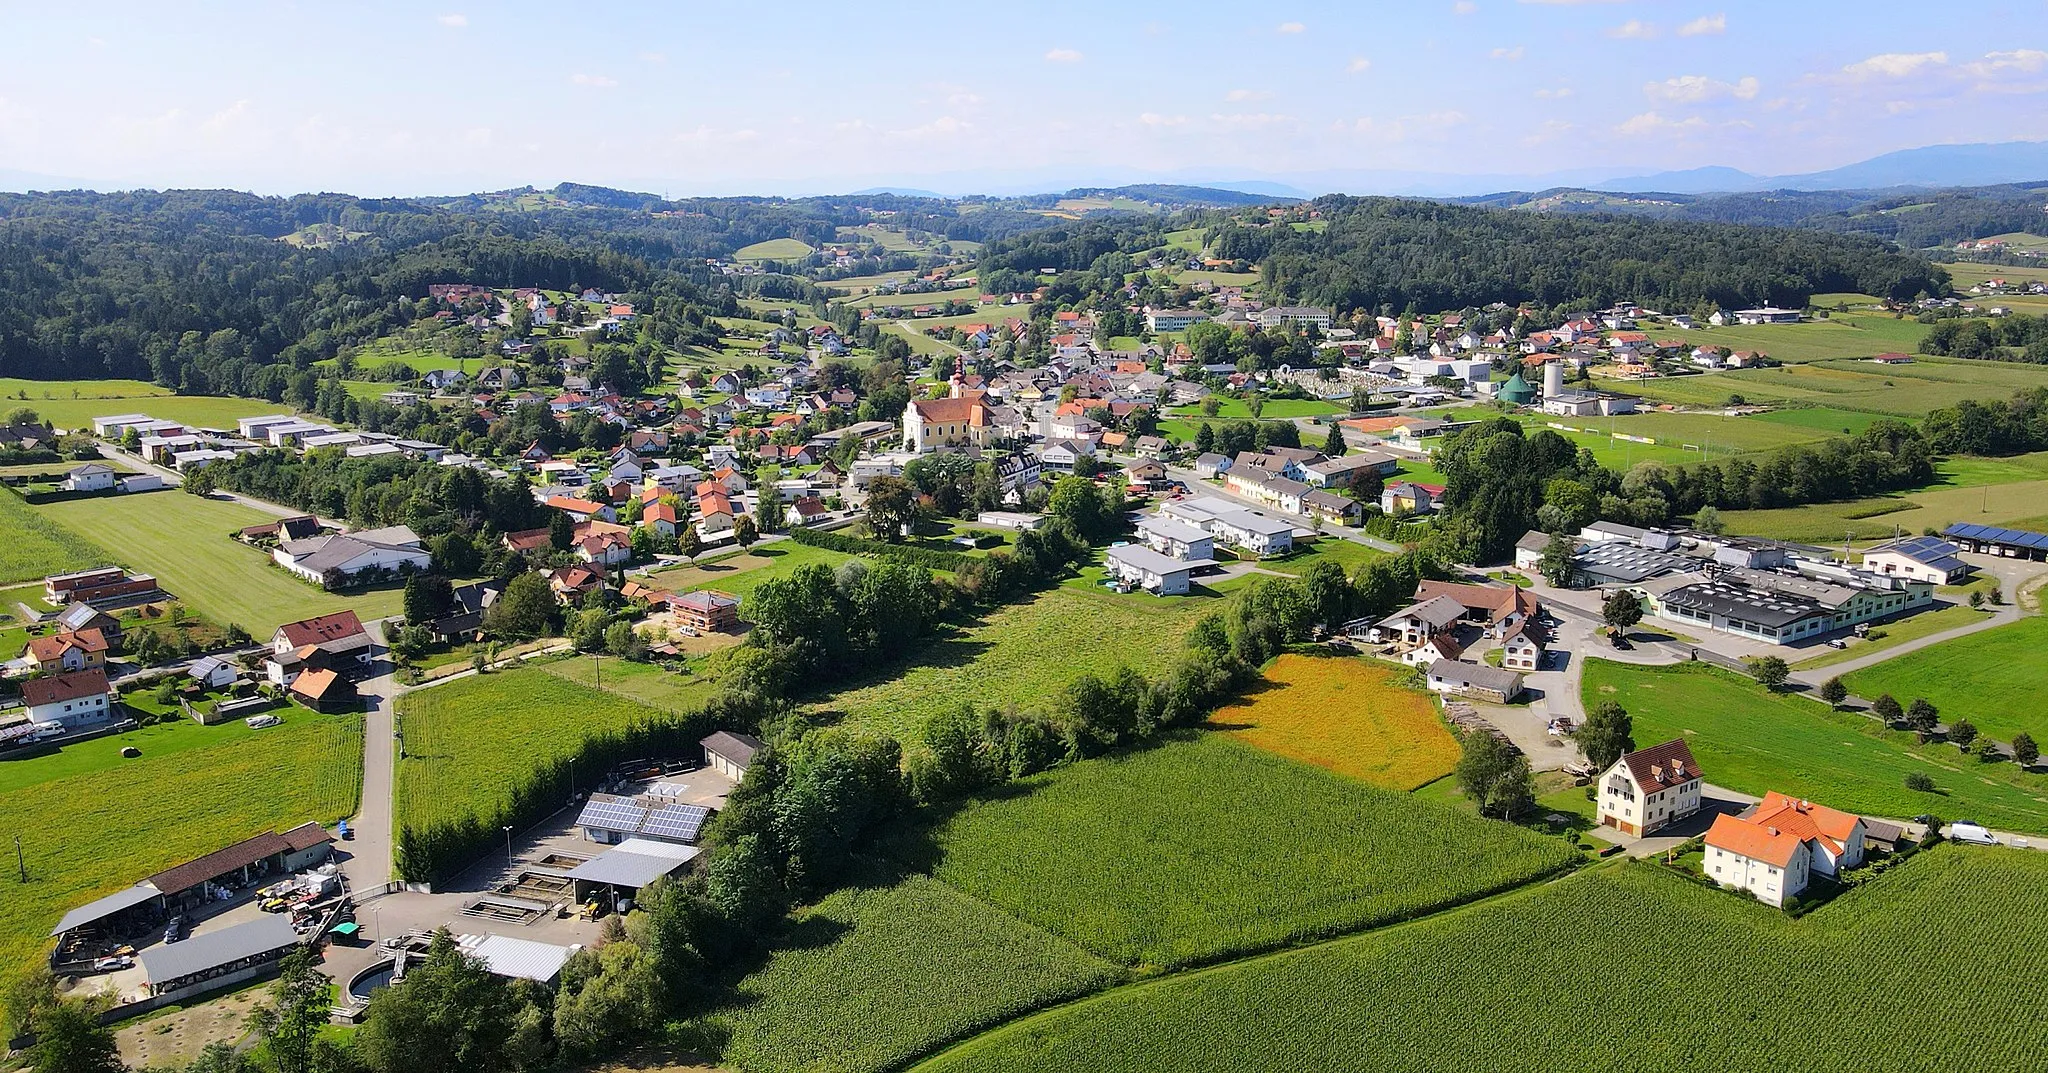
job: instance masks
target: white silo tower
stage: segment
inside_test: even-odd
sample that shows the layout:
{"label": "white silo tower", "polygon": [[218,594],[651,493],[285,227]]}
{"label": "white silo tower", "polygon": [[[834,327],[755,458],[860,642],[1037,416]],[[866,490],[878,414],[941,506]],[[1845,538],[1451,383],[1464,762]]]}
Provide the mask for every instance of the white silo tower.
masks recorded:
{"label": "white silo tower", "polygon": [[1563,371],[1563,364],[1560,360],[1545,363],[1544,371],[1543,395],[1547,398],[1554,397],[1564,392]]}

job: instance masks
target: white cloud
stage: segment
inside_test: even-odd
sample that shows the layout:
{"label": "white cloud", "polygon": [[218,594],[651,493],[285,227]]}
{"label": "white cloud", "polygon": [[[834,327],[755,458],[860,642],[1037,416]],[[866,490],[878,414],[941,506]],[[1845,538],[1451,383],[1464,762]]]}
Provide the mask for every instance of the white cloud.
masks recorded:
{"label": "white cloud", "polygon": [[1539,99],[1559,99],[1568,98],[1574,96],[1574,90],[1570,87],[1559,87],[1555,88],[1541,88],[1535,91],[1534,95]]}
{"label": "white cloud", "polygon": [[575,85],[591,88],[607,89],[616,87],[619,83],[616,79],[608,76],[579,73],[570,75],[570,82]]}
{"label": "white cloud", "polygon": [[469,24],[466,14],[456,13],[439,15],[436,20],[442,26],[453,28],[464,28]]}
{"label": "white cloud", "polygon": [[974,125],[970,122],[946,114],[916,127],[887,131],[889,137],[913,140],[932,140],[953,138],[970,131]]}
{"label": "white cloud", "polygon": [[984,98],[979,94],[964,90],[957,90],[949,93],[946,99],[948,104],[957,108],[972,108],[984,103]]}
{"label": "white cloud", "polygon": [[1212,114],[1209,118],[1212,124],[1226,130],[1249,130],[1264,129],[1276,126],[1294,124],[1295,117],[1281,113],[1244,113]]}
{"label": "white cloud", "polygon": [[1069,48],[1056,48],[1044,53],[1044,59],[1048,62],[1066,64],[1074,64],[1082,61],[1083,55],[1080,51]]}
{"label": "white cloud", "polygon": [[1474,14],[1478,9],[1478,4],[1472,0],[1457,0],[1452,9],[1454,14],[1459,16]]}
{"label": "white cloud", "polygon": [[1656,26],[1637,19],[1630,19],[1624,23],[1607,31],[1607,36],[1617,39],[1632,40],[1645,40],[1654,38],[1659,33]]}
{"label": "white cloud", "polygon": [[1902,78],[1920,71],[1925,68],[1946,66],[1949,58],[1945,52],[1935,51],[1919,53],[1890,53],[1875,55],[1843,68],[1843,72],[1852,78],[1859,80],[1878,78]]}
{"label": "white cloud", "polygon": [[1226,93],[1225,100],[1229,102],[1241,102],[1271,99],[1275,95],[1269,90],[1234,89]]}
{"label": "white cloud", "polygon": [[1684,24],[1677,30],[1677,34],[1682,37],[1719,35],[1725,33],[1727,22],[1725,13],[1719,13],[1709,16],[1703,16]]}
{"label": "white cloud", "polygon": [[1511,48],[1505,47],[1497,47],[1492,49],[1489,54],[1490,58],[1497,60],[1518,61],[1525,55],[1525,47],[1518,45]]}
{"label": "white cloud", "polygon": [[1183,126],[1188,123],[1188,118],[1184,115],[1165,115],[1158,113],[1148,112],[1139,115],[1139,122],[1145,126],[1154,127],[1174,127]]}
{"label": "white cloud", "polygon": [[1640,137],[1669,134],[1676,134],[1704,128],[1708,125],[1705,120],[1696,116],[1680,120],[1670,119],[1653,110],[1634,116],[1615,127],[1616,132],[1631,137]]}
{"label": "white cloud", "polygon": [[1304,32],[1306,28],[1304,24],[1300,22],[1291,21],[1282,23],[1277,27],[1276,32],[1280,34],[1300,34]]}
{"label": "white cloud", "polygon": [[2010,51],[1996,51],[1988,53],[1980,60],[1964,65],[1963,70],[1976,77],[1985,78],[2008,72],[2025,73],[2037,73],[2048,67],[2048,51],[2022,49]]}
{"label": "white cloud", "polygon": [[666,54],[658,51],[643,51],[638,54],[638,58],[643,62],[656,65],[666,64],[667,60]]}
{"label": "white cloud", "polygon": [[1351,59],[1346,66],[1346,71],[1353,74],[1364,73],[1372,67],[1372,61],[1365,57],[1359,56]]}
{"label": "white cloud", "polygon": [[1349,122],[1339,121],[1332,126],[1335,131],[1370,135],[1381,142],[1394,143],[1416,140],[1436,140],[1444,138],[1455,128],[1467,124],[1470,120],[1465,113],[1454,110],[1443,110],[1429,113],[1402,116],[1391,120],[1379,120],[1372,117],[1363,117]]}
{"label": "white cloud", "polygon": [[1522,139],[1522,145],[1531,147],[1538,146],[1555,140],[1575,129],[1575,125],[1569,122],[1560,120],[1548,120]]}
{"label": "white cloud", "polygon": [[1746,100],[1754,99],[1760,91],[1760,81],[1753,76],[1745,77],[1734,83],[1725,82],[1701,75],[1685,75],[1658,82],[1647,83],[1644,87],[1645,93],[1654,100],[1683,103],[1695,103],[1725,97]]}
{"label": "white cloud", "polygon": [[240,99],[227,108],[215,113],[200,124],[201,133],[216,134],[223,132],[247,113],[250,103],[247,99]]}

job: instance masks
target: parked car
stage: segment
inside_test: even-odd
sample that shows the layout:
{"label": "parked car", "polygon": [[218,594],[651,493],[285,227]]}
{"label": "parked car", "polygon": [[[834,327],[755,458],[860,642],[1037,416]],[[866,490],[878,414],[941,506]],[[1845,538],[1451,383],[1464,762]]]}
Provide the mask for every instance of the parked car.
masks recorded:
{"label": "parked car", "polygon": [[245,718],[245,724],[252,729],[264,729],[280,725],[282,721],[278,716],[271,714],[260,714]]}
{"label": "parked car", "polygon": [[109,972],[131,968],[135,963],[135,958],[124,955],[116,955],[96,959],[93,963],[94,971]]}
{"label": "parked car", "polygon": [[187,924],[186,919],[182,914],[172,916],[167,925],[163,941],[167,944],[179,942],[185,937]]}

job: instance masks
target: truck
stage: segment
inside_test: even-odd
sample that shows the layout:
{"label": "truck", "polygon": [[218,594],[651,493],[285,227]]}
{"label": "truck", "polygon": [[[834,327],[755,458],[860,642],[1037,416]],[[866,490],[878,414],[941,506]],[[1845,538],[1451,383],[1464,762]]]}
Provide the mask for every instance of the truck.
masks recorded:
{"label": "truck", "polygon": [[1955,841],[1979,845],[1997,845],[2001,842],[1993,833],[1981,826],[1970,823],[1958,822],[1951,825],[1948,837]]}

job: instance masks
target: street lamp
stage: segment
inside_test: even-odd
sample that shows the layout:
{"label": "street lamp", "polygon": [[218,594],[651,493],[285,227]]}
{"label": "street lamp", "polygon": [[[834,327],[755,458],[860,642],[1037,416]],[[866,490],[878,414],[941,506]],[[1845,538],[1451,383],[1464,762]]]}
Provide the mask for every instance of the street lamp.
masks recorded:
{"label": "street lamp", "polygon": [[372,936],[371,938],[373,943],[377,942],[381,940],[381,931],[378,925],[378,920],[381,909],[381,905],[372,905],[372,912],[373,919]]}
{"label": "street lamp", "polygon": [[512,847],[511,835],[513,828],[510,824],[503,827],[506,837],[506,848],[507,854],[508,870],[513,866]]}

